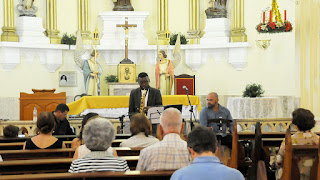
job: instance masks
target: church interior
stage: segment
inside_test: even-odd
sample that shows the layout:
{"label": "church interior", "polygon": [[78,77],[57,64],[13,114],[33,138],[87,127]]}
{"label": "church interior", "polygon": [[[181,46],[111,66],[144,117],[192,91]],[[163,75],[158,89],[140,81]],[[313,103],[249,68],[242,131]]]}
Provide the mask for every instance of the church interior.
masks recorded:
{"label": "church interior", "polygon": [[[0,0],[0,35],[0,80],[3,85],[0,90],[0,156],[7,157],[1,143],[13,143],[3,137],[3,129],[10,124],[23,128],[31,136],[36,135],[36,122],[32,120],[43,111],[54,111],[59,103],[63,103],[69,106],[68,119],[76,135],[80,134],[82,117],[91,112],[110,119],[120,139],[122,134],[130,134],[129,125],[131,94],[134,89],[141,87],[140,81],[144,76],[140,72],[146,72],[150,87],[161,90],[163,106],[182,105],[182,116],[186,124],[185,135],[201,123],[201,110],[209,106],[208,101],[209,93],[214,92],[220,105],[229,110],[236,125],[237,134],[233,136],[232,142],[242,141],[244,155],[253,162],[262,155],[249,157],[247,150],[251,153],[258,143],[249,143],[260,135],[269,146],[271,167],[288,128],[294,130],[292,122],[292,112],[298,108],[310,110],[314,116],[315,124],[311,131],[320,133],[320,51],[320,0],[314,0],[142,0]],[[235,166],[221,160],[225,164],[241,171],[240,165]],[[235,155],[233,147],[230,151],[231,161]],[[320,177],[320,164],[317,175],[310,178]],[[253,177],[262,176],[258,171]],[[165,175],[170,178],[172,172]],[[194,113],[190,114],[190,106]],[[140,95],[147,92],[139,91]],[[260,92],[252,94],[253,90]],[[155,173],[156,178],[161,175]],[[134,108],[139,111],[139,107]]]}

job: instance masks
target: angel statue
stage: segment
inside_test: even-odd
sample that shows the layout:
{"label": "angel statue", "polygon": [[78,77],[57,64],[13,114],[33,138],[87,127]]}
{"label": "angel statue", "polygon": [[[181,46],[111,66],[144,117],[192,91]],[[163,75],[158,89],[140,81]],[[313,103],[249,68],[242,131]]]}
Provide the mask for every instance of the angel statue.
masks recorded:
{"label": "angel statue", "polygon": [[80,32],[78,32],[75,54],[75,61],[76,63],[83,71],[84,80],[86,93],[87,95],[98,96],[100,95],[100,75],[102,74],[102,70],[100,65],[98,61],[99,53],[98,51],[94,50],[90,53],[90,51],[86,50],[85,49],[83,44],[82,43]]}
{"label": "angel statue", "polygon": [[35,13],[39,10],[38,9],[35,5],[34,7],[34,0],[22,0],[17,6],[17,11],[19,12],[19,16],[25,16],[36,17]]}
{"label": "angel statue", "polygon": [[181,59],[180,52],[180,35],[179,33],[176,42],[175,48],[172,54],[173,54],[173,61],[167,59],[167,56],[164,50],[158,51],[158,59],[159,59],[156,65],[155,71],[156,83],[156,88],[159,89],[162,95],[170,95],[172,90],[173,81],[174,75],[174,68],[179,64]]}

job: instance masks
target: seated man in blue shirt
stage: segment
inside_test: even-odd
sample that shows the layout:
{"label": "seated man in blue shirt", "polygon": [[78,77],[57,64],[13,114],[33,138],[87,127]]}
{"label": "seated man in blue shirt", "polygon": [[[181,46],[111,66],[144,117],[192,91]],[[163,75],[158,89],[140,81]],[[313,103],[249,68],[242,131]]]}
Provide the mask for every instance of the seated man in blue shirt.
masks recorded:
{"label": "seated man in blue shirt", "polygon": [[[232,137],[230,136],[226,136],[227,126],[226,124],[223,124],[221,128],[222,128],[220,132],[219,128],[218,123],[208,122],[208,120],[214,119],[233,120],[229,110],[218,103],[219,101],[218,94],[214,92],[210,92],[207,97],[207,106],[202,109],[200,113],[200,125],[208,127],[212,127],[212,129],[215,133],[219,133],[219,132],[223,133],[222,137],[223,136],[221,144],[225,145],[231,149],[232,141]],[[228,124],[229,131],[232,132],[233,127],[233,123],[232,122]]]}
{"label": "seated man in blue shirt", "polygon": [[215,156],[217,149],[217,142],[215,134],[210,130],[205,127],[199,126],[190,132],[187,138],[187,145],[190,153],[193,160],[192,164],[188,166],[175,171],[173,175],[171,176],[171,180],[195,180],[193,179],[209,180],[213,179],[218,180],[244,180],[244,176],[237,170],[226,166],[220,162],[219,158]]}

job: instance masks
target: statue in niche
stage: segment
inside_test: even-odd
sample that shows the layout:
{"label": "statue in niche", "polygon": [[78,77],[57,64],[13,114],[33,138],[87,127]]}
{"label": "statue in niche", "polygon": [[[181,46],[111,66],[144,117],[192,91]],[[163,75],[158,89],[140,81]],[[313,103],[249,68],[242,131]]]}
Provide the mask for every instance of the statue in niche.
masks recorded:
{"label": "statue in niche", "polygon": [[216,18],[227,18],[227,7],[226,9],[227,0],[210,0],[209,2],[211,5],[205,12],[207,16],[207,19]]}
{"label": "statue in niche", "polygon": [[34,0],[22,0],[17,6],[17,11],[19,12],[19,16],[23,16],[36,17],[35,13],[39,10],[38,9],[33,3],[34,3]]}
{"label": "statue in niche", "polygon": [[132,5],[131,4],[130,0],[113,0],[114,6],[113,11],[134,11],[134,9]]}

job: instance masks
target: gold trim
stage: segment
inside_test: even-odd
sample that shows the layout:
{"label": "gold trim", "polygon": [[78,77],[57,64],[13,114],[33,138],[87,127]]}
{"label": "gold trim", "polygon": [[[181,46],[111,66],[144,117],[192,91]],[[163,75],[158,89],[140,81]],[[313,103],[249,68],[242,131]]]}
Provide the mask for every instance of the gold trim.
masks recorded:
{"label": "gold trim", "polygon": [[82,39],[84,44],[90,44],[91,42],[91,36],[90,38],[91,33],[88,29],[88,17],[89,11],[88,4],[88,0],[78,0],[78,30],[80,31]]}
{"label": "gold trim", "polygon": [[158,29],[157,33],[159,41],[159,42],[161,45],[166,44],[166,33],[169,32],[168,14],[168,0],[158,0]]}
{"label": "gold trim", "polygon": [[188,34],[189,44],[196,44],[200,43],[200,24],[199,26],[200,18],[199,14],[200,10],[199,9],[200,5],[200,1],[198,0],[189,0],[189,29],[187,32]]}
{"label": "gold trim", "polygon": [[56,0],[47,0],[46,9],[46,30],[45,35],[50,39],[50,43],[53,44],[59,44],[61,43],[61,39],[59,36],[60,31],[58,30],[57,29],[57,4]]}
{"label": "gold trim", "polygon": [[232,24],[233,26],[231,30],[231,36],[230,41],[233,42],[247,42],[247,36],[245,33],[246,29],[244,26],[244,0],[235,0],[234,4],[233,15],[233,20]]}
{"label": "gold trim", "polygon": [[14,9],[13,0],[4,0],[4,25],[2,28],[3,33],[1,35],[1,41],[5,41],[18,42],[19,40],[19,38],[17,34],[16,33],[14,13]]}

